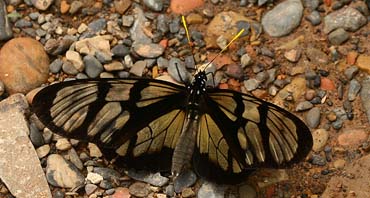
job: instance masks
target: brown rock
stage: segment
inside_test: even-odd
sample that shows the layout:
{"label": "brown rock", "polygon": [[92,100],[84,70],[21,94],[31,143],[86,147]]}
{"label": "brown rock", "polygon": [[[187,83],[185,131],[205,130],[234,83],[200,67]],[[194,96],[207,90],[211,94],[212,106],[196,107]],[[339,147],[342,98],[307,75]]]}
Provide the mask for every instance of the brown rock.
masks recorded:
{"label": "brown rock", "polygon": [[368,137],[368,133],[365,130],[361,129],[353,129],[344,132],[338,136],[338,141],[339,145],[344,146],[356,146],[362,142],[366,141]]}
{"label": "brown rock", "polygon": [[0,79],[5,85],[6,90],[11,94],[16,93],[26,93],[31,90],[39,86],[47,80],[48,76],[49,59],[42,45],[37,41],[33,39],[29,38],[16,38],[7,42],[2,48],[0,52]]}
{"label": "brown rock", "polygon": [[68,2],[64,0],[65,1],[61,1],[60,10],[61,13],[64,14],[68,12],[70,8],[70,4],[68,4]]}
{"label": "brown rock", "polygon": [[321,80],[320,88],[323,90],[331,91],[336,89],[334,82],[328,78],[322,77]]}
{"label": "brown rock", "polygon": [[347,64],[352,65],[354,65],[356,62],[357,56],[358,58],[358,53],[355,51],[350,51],[347,55],[346,59],[347,63]]}
{"label": "brown rock", "polygon": [[370,56],[363,55],[359,55],[357,59],[356,64],[361,70],[363,70],[369,74],[370,74]]}
{"label": "brown rock", "polygon": [[186,18],[187,23],[190,24],[199,24],[203,23],[203,17],[199,14],[194,13],[190,13]]}
{"label": "brown rock", "polygon": [[128,188],[120,187],[119,187],[115,189],[115,193],[112,196],[112,198],[130,198],[131,196]]}
{"label": "brown rock", "polygon": [[308,48],[306,51],[307,58],[309,59],[312,64],[319,65],[325,65],[329,63],[329,58],[326,53],[322,52],[320,49],[314,48]]}
{"label": "brown rock", "polygon": [[115,10],[120,14],[124,14],[129,7],[130,7],[132,2],[130,1],[132,0],[115,0],[114,3]]}
{"label": "brown rock", "polygon": [[187,1],[181,0],[171,0],[170,7],[172,11],[173,12],[177,14],[183,14],[187,12],[189,12],[193,10],[198,7],[202,6],[204,4],[204,0],[185,0]]}

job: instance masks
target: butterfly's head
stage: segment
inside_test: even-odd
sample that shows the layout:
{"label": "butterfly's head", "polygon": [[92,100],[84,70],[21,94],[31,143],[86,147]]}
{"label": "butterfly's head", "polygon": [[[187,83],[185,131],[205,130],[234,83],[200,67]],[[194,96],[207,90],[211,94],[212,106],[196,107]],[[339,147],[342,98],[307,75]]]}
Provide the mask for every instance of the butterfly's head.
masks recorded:
{"label": "butterfly's head", "polygon": [[202,93],[206,91],[206,88],[207,76],[204,70],[200,70],[195,74],[191,84],[188,88],[189,88],[191,94],[193,94],[193,92],[195,92],[194,94],[200,95]]}

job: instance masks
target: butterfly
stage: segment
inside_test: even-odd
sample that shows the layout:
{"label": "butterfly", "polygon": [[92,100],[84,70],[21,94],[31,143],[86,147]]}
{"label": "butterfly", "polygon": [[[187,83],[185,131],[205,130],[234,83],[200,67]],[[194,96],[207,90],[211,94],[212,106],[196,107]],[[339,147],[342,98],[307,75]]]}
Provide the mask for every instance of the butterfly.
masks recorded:
{"label": "butterfly", "polygon": [[205,68],[197,70],[191,81],[183,79],[184,85],[154,79],[136,78],[114,79],[89,79],[69,81],[53,84],[42,89],[35,96],[32,103],[32,110],[44,124],[48,128],[60,135],[67,137],[95,143],[101,148],[107,158],[116,159],[116,163],[122,163],[128,167],[155,170],[170,170],[173,175],[177,176],[192,167],[196,173],[210,180],[220,183],[238,183],[253,170],[262,167],[284,167],[301,160],[310,152],[313,142],[310,130],[299,118],[286,110],[256,97],[236,91],[220,89],[208,85],[209,74]]}

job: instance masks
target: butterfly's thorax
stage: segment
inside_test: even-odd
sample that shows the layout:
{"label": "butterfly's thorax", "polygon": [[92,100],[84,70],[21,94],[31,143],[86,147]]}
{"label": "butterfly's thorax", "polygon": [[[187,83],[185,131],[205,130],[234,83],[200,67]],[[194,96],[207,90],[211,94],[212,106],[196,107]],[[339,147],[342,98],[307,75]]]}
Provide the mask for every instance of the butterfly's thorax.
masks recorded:
{"label": "butterfly's thorax", "polygon": [[207,78],[203,70],[195,75],[193,82],[188,86],[187,85],[189,94],[186,112],[187,114],[186,120],[174,152],[172,159],[172,167],[171,169],[172,173],[176,175],[180,173],[190,164],[194,149],[195,145],[195,141],[196,135],[199,125],[200,106],[201,98],[206,90],[206,82]]}

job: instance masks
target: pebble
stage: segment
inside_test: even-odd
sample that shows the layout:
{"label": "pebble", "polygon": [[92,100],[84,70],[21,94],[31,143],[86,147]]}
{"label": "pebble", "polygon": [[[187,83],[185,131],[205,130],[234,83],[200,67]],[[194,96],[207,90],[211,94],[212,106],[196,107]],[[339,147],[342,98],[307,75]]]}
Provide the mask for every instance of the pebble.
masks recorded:
{"label": "pebble", "polygon": [[17,21],[14,25],[15,27],[20,28],[27,28],[32,27],[32,23],[30,21],[23,19],[21,19]]}
{"label": "pebble", "polygon": [[363,142],[367,140],[368,136],[368,134],[366,130],[362,129],[352,129],[344,131],[338,136],[338,144],[341,146],[358,146]]}
{"label": "pebble", "polygon": [[37,155],[40,159],[43,158],[49,154],[50,150],[50,146],[48,144],[44,144],[46,145],[40,146],[40,147],[36,149]]}
{"label": "pebble", "polygon": [[86,38],[76,42],[75,45],[75,49],[81,54],[96,56],[96,52],[100,52],[103,54],[105,54],[105,56],[112,57],[112,54],[110,50],[110,45],[109,41],[111,37],[109,36],[97,36],[90,38]]}
{"label": "pebble", "polygon": [[99,184],[102,180],[103,182],[103,177],[99,174],[91,172],[89,172],[86,177],[86,180],[91,182],[93,184]]}
{"label": "pebble", "polygon": [[251,79],[245,80],[244,82],[244,86],[247,90],[248,91],[252,91],[258,88],[260,83],[259,81],[253,78]]}
{"label": "pebble", "polygon": [[311,162],[313,165],[324,166],[326,165],[326,159],[320,155],[314,154],[312,156],[312,160]]}
{"label": "pebble", "polygon": [[32,3],[34,7],[38,9],[43,11],[48,9],[50,5],[55,1],[53,0],[31,0]]}
{"label": "pebble", "polygon": [[300,23],[301,18],[303,14],[303,8],[302,4],[300,0],[288,0],[280,3],[271,10],[266,13],[262,18],[262,25],[264,29],[270,36],[275,37],[279,37],[284,36],[292,32]]}
{"label": "pebble", "polygon": [[172,12],[174,12],[176,14],[183,14],[191,11],[198,7],[201,7],[204,3],[204,1],[202,0],[189,0],[185,1],[181,0],[171,0],[170,9],[171,7]]}
{"label": "pebble", "polygon": [[121,177],[120,173],[115,170],[109,168],[103,167],[94,167],[94,172],[102,176],[104,180],[107,180],[112,182],[117,181]]}
{"label": "pebble", "polygon": [[116,71],[120,71],[124,69],[124,65],[121,62],[117,61],[113,61],[112,63],[106,64],[104,65],[104,69],[109,72]]}
{"label": "pebble", "polygon": [[314,105],[308,101],[305,101],[298,103],[296,109],[294,110],[299,111],[303,111],[308,110],[314,107]]}
{"label": "pebble", "polygon": [[111,49],[112,54],[113,52],[114,57],[118,57],[122,58],[129,54],[130,53],[130,49],[126,46],[121,44],[119,44],[115,46]]}
{"label": "pebble", "polygon": [[65,151],[71,149],[72,147],[71,143],[69,142],[67,138],[62,138],[58,139],[55,145],[58,150]]}
{"label": "pebble", "polygon": [[137,197],[147,197],[151,191],[149,185],[141,182],[136,182],[131,185],[130,184],[129,190],[130,194],[131,194]]}
{"label": "pebble", "polygon": [[184,189],[188,187],[190,187],[194,185],[197,179],[197,177],[195,173],[191,170],[188,170],[183,172],[175,179],[174,184],[174,191],[177,193],[179,193]]}
{"label": "pebble", "polygon": [[308,58],[312,64],[317,65],[327,65],[329,62],[329,58],[327,54],[323,52],[319,49],[311,47],[310,47],[306,49],[306,53],[305,53]]}
{"label": "pebble", "polygon": [[138,171],[131,169],[130,169],[127,174],[130,177],[136,180],[151,184],[151,185],[161,187],[165,185],[169,182],[169,179],[166,177],[161,176],[161,174],[159,173],[155,173],[155,174],[144,171]]}
{"label": "pebble", "polygon": [[130,72],[131,73],[135,75],[140,77],[141,75],[142,77],[145,67],[146,69],[147,63],[145,60],[141,60],[141,61],[134,62],[136,63],[131,67]]}
{"label": "pebble", "polygon": [[0,1],[0,41],[5,41],[13,37],[13,34],[10,23],[10,20],[7,20],[8,14],[6,11],[6,5],[7,5],[4,1]]}
{"label": "pebble", "polygon": [[142,44],[144,43],[134,43],[132,47],[133,51],[139,55],[140,56],[146,58],[156,58],[162,55],[165,49],[164,47],[158,44],[150,43]]}
{"label": "pebble", "polygon": [[330,120],[328,121],[333,122],[337,120],[337,116],[334,111],[330,111],[326,116],[327,120]]}
{"label": "pebble", "polygon": [[339,169],[345,168],[344,167],[346,163],[347,162],[343,159],[337,159],[339,160],[335,160],[333,163],[334,168]]}
{"label": "pebble", "polygon": [[315,107],[311,109],[310,109],[306,115],[306,121],[307,125],[311,128],[316,128],[320,123],[321,114],[320,109],[319,107]]}
{"label": "pebble", "polygon": [[45,144],[43,137],[41,133],[37,127],[36,127],[35,123],[31,122],[29,126],[30,132],[30,139],[32,143],[35,147],[36,148],[41,146]]}
{"label": "pebble", "polygon": [[70,47],[74,41],[75,40],[67,38],[64,38],[60,39],[51,39],[47,40],[44,46],[46,52],[51,55],[55,56],[64,54]]}
{"label": "pebble", "polygon": [[69,13],[73,15],[74,14],[78,12],[83,6],[83,2],[79,1],[80,0],[75,0],[74,2],[73,0],[70,6]]}
{"label": "pebble", "polygon": [[186,69],[185,64],[184,62],[177,58],[171,58],[169,61],[167,70],[169,75],[178,82],[182,83],[185,82],[189,82],[191,75]]}
{"label": "pebble", "polygon": [[348,95],[348,99],[349,101],[353,101],[355,100],[357,96],[360,91],[361,87],[361,85],[356,79],[352,79],[350,82],[349,86]]}
{"label": "pebble", "polygon": [[144,5],[146,6],[153,11],[160,12],[163,8],[163,1],[161,0],[143,0]]}
{"label": "pebble", "polygon": [[83,59],[83,63],[85,66],[85,71],[88,77],[91,78],[97,78],[100,74],[100,73],[104,71],[104,69],[102,65],[99,61],[99,60],[94,57],[95,56],[89,55],[85,55]]}
{"label": "pebble", "polygon": [[93,21],[88,24],[88,29],[94,34],[99,32],[103,30],[107,27],[107,23],[106,19],[102,18],[98,19],[97,19]]}
{"label": "pebble", "polygon": [[94,191],[99,187],[93,184],[86,184],[85,187],[85,191],[87,195],[92,195],[90,194],[94,193]]}
{"label": "pebble", "polygon": [[201,197],[218,198],[224,198],[225,188],[216,184],[208,182],[204,182],[206,183],[203,183],[198,191],[198,193],[197,197]]}
{"label": "pebble", "polygon": [[82,72],[84,69],[84,64],[79,53],[75,51],[68,50],[66,53],[66,60],[70,61],[74,67],[75,67],[77,71]]}
{"label": "pebble", "polygon": [[128,188],[121,187],[117,187],[119,188],[116,188],[114,194],[112,194],[112,198],[129,198],[131,197],[130,192]]}
{"label": "pebble", "polygon": [[288,51],[287,50],[284,54],[284,57],[289,61],[295,63],[296,61],[297,63],[300,58],[301,54],[299,50],[293,49]]}
{"label": "pebble", "polygon": [[63,73],[64,71],[66,74],[75,75],[79,73],[79,72],[73,65],[70,61],[65,61],[62,66]]}
{"label": "pebble", "polygon": [[[46,82],[46,81],[49,76],[48,71],[49,63],[49,59],[41,43],[33,39],[29,38],[20,37],[11,40],[6,43],[2,47],[0,51],[0,79],[4,84],[6,89],[9,94],[20,93],[26,93]],[[33,49],[31,50],[23,50],[25,49]]]}
{"label": "pebble", "polygon": [[315,10],[319,7],[320,3],[320,1],[318,0],[303,0],[303,4],[305,8],[307,8],[311,11]]}
{"label": "pebble", "polygon": [[113,188],[113,184],[110,182],[106,180],[104,180],[100,182],[99,187],[103,189],[109,189]]}
{"label": "pebble", "polygon": [[188,24],[202,24],[203,22],[203,18],[200,14],[194,13],[190,13],[190,14],[186,16],[186,20]]}
{"label": "pebble", "polygon": [[243,54],[240,59],[241,64],[242,68],[244,68],[251,65],[252,64],[252,60],[250,56],[247,54]]}
{"label": "pebble", "polygon": [[68,155],[64,157],[69,159],[68,160],[74,164],[79,170],[83,170],[84,167],[83,164],[76,151],[74,148],[72,148],[68,150]]}
{"label": "pebble", "polygon": [[48,156],[47,162],[46,173],[46,177],[50,185],[52,185],[58,187],[67,188],[71,188],[79,186],[83,184],[84,182],[84,177],[74,165],[70,162],[64,159],[61,155],[57,154],[52,154]]}
{"label": "pebble", "polygon": [[370,92],[367,90],[370,90],[370,77],[366,77],[362,82],[362,88],[360,92],[360,95],[362,104],[363,110],[366,114],[369,122],[370,122]]}
{"label": "pebble", "polygon": [[338,28],[342,28],[345,30],[353,32],[357,30],[361,27],[367,23],[367,19],[357,10],[351,7],[347,7],[333,12],[324,17],[324,31],[325,33],[329,33],[334,30]]}
{"label": "pebble", "polygon": [[346,32],[343,28],[339,28],[335,30],[330,33],[329,32],[328,38],[331,44],[336,45],[340,45],[342,44],[350,38],[348,37],[350,37],[348,32]]}
{"label": "pebble", "polygon": [[328,78],[322,77],[320,79],[320,85],[319,85],[322,90],[332,91],[336,89],[334,82]]}
{"label": "pebble", "polygon": [[132,1],[130,0],[115,0],[114,3],[114,7],[117,12],[122,15],[128,10],[128,7],[129,9],[132,3]]}
{"label": "pebble", "polygon": [[112,61],[112,54],[105,53],[100,51],[96,51],[95,53],[95,57],[99,60],[100,63],[108,63]]}
{"label": "pebble", "polygon": [[319,152],[323,150],[326,144],[329,137],[329,134],[327,130],[323,129],[318,129],[312,132],[313,140],[313,145],[312,150],[315,152]]}
{"label": "pebble", "polygon": [[363,70],[367,73],[370,74],[370,56],[364,55],[363,56],[362,54],[357,57],[356,65],[360,68],[359,69]]}
{"label": "pebble", "polygon": [[92,143],[89,143],[88,145],[89,153],[90,157],[95,157],[99,158],[102,157],[103,154],[102,153],[96,144]]}
{"label": "pebble", "polygon": [[359,71],[358,67],[356,66],[351,66],[347,68],[346,69],[344,72],[344,74],[348,80],[352,80],[354,77]]}
{"label": "pebble", "polygon": [[189,197],[194,197],[195,196],[195,192],[190,188],[187,188],[183,189],[181,193],[182,197],[186,198]]}
{"label": "pebble", "polygon": [[237,79],[242,79],[243,75],[244,77],[244,72],[240,64],[228,64],[225,73],[226,74],[231,77]]}

